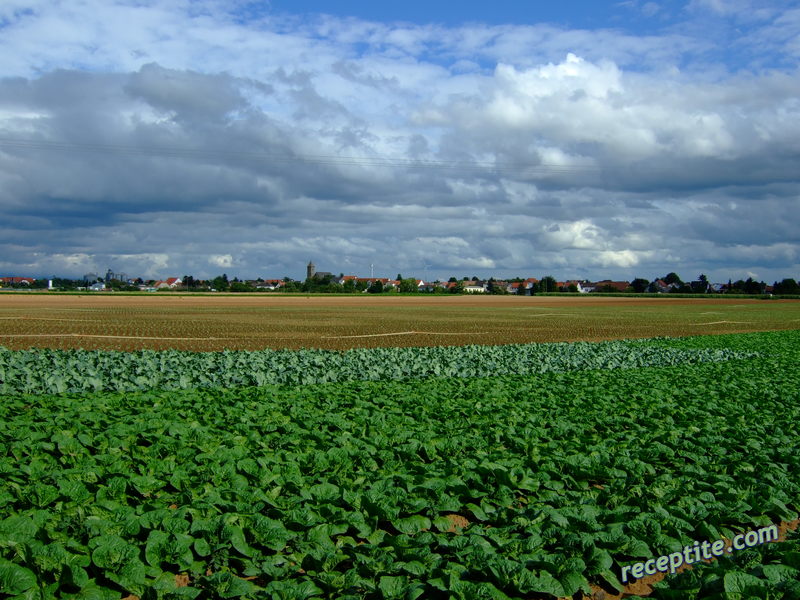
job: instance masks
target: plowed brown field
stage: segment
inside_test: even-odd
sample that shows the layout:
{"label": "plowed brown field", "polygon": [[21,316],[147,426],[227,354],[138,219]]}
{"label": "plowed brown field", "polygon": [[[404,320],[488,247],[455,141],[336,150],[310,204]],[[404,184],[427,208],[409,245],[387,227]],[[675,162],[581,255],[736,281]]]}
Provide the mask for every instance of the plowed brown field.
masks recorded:
{"label": "plowed brown field", "polygon": [[233,296],[158,294],[141,296],[20,294],[0,293],[0,346],[16,349],[34,347],[132,350],[173,348],[192,350],[287,348],[313,347],[335,349],[358,347],[493,344],[715,334],[800,328],[800,302],[793,300],[752,300],[713,298],[547,297],[483,296],[290,296],[271,294]]}

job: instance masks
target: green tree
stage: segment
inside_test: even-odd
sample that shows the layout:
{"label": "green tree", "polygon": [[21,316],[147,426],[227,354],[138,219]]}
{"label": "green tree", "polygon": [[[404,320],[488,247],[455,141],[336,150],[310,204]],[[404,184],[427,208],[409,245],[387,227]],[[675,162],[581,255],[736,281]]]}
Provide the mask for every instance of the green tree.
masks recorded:
{"label": "green tree", "polygon": [[773,293],[778,294],[800,294],[800,286],[795,279],[791,278],[786,278],[779,282],[775,282],[773,286]]}
{"label": "green tree", "polygon": [[368,289],[368,293],[383,293],[384,289],[383,283],[379,280],[374,280]]}
{"label": "green tree", "polygon": [[411,278],[401,279],[400,282],[399,291],[402,293],[414,293],[418,291],[417,283],[415,279]]}
{"label": "green tree", "polygon": [[690,283],[690,286],[693,293],[707,293],[709,290],[709,284],[707,278],[705,274],[700,274],[697,280]]}
{"label": "green tree", "polygon": [[234,292],[252,292],[256,290],[253,287],[245,282],[235,281],[230,284],[229,291]]}
{"label": "green tree", "polygon": [[212,281],[212,288],[218,291],[228,291],[230,286],[227,275],[223,273],[223,275],[215,277]]}
{"label": "green tree", "polygon": [[766,286],[765,282],[759,282],[755,281],[752,277],[748,277],[748,278],[743,284],[745,285],[742,286],[744,293],[749,294],[760,294],[764,293]]}
{"label": "green tree", "polygon": [[81,280],[75,280],[53,277],[53,284],[54,288],[61,290],[74,290],[84,285],[84,282]]}
{"label": "green tree", "polygon": [[557,291],[557,282],[555,278],[549,275],[544,277],[543,277],[539,283],[539,291],[543,293],[549,293]]}
{"label": "green tree", "polygon": [[683,282],[680,282],[677,287],[670,288],[670,293],[674,293],[687,294],[692,293],[692,289],[690,285]]}
{"label": "green tree", "polygon": [[494,278],[490,278],[487,285],[487,293],[497,295],[507,295],[508,293],[506,286],[498,284]]}
{"label": "green tree", "polygon": [[126,282],[120,281],[121,280],[112,279],[107,284],[109,288],[113,291],[138,291],[138,287],[130,285]]}
{"label": "green tree", "polygon": [[673,272],[668,273],[662,280],[668,285],[675,283],[682,286],[683,282],[679,276]]}
{"label": "green tree", "polygon": [[644,293],[647,289],[649,283],[646,279],[640,278],[636,278],[629,283],[633,289],[634,293]]}
{"label": "green tree", "polygon": [[297,281],[290,279],[288,277],[284,279],[284,283],[280,290],[286,292],[297,292],[301,291],[301,283]]}

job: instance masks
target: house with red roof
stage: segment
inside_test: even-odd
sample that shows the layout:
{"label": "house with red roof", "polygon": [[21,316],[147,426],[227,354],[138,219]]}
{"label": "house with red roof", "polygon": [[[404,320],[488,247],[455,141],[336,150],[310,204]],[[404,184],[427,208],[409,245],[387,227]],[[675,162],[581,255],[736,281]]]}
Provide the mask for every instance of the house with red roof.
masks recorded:
{"label": "house with red roof", "polygon": [[182,279],[176,277],[172,277],[165,280],[161,280],[157,281],[153,287],[156,289],[175,289],[183,285]]}
{"label": "house with red roof", "polygon": [[472,280],[470,281],[462,282],[464,291],[468,293],[486,293],[488,285],[485,282]]}
{"label": "house with red roof", "polygon": [[[535,278],[528,278],[521,282],[516,282],[508,283],[505,285],[507,293],[514,294],[530,295],[532,290],[534,289],[539,280]],[[520,288],[522,288],[523,292],[520,292]],[[495,282],[496,286],[499,282]]]}
{"label": "house with red roof", "polygon": [[251,282],[246,282],[252,285],[255,289],[262,290],[275,290],[280,288],[284,286],[285,282],[281,279],[268,279],[264,280],[258,280]]}
{"label": "house with red roof", "polygon": [[588,293],[589,290],[583,285],[586,283],[579,280],[566,280],[568,281],[560,282],[557,284],[559,288],[562,292],[568,292],[573,285],[578,293]]}
{"label": "house with red roof", "polygon": [[23,277],[0,277],[0,285],[30,285],[35,282],[35,278]]}

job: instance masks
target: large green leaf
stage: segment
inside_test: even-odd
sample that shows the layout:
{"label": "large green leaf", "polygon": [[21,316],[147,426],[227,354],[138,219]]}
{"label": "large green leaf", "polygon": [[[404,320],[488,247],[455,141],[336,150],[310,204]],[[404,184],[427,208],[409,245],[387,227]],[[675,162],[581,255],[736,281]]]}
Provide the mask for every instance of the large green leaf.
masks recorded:
{"label": "large green leaf", "polygon": [[743,572],[735,571],[724,574],[724,587],[728,600],[742,600],[751,598],[755,594],[760,592],[762,593],[767,590],[767,586],[765,582],[754,576]]}
{"label": "large green leaf", "polygon": [[431,521],[426,517],[419,515],[411,515],[413,516],[394,520],[392,523],[397,530],[408,535],[412,535],[431,528]]}
{"label": "large green leaf", "polygon": [[37,586],[37,579],[35,574],[31,570],[4,559],[0,558],[0,592],[11,595],[21,594]]}
{"label": "large green leaf", "polygon": [[389,600],[396,600],[405,597],[406,590],[409,586],[409,581],[407,576],[382,576],[379,581],[379,588],[384,599]]}

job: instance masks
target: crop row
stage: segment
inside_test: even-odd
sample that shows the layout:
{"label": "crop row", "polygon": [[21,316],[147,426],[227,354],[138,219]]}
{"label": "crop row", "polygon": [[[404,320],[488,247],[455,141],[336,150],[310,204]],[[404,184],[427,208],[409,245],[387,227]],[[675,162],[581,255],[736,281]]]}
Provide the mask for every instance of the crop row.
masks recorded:
{"label": "crop row", "polygon": [[[142,598],[217,597],[274,598],[555,598],[589,591],[589,584],[619,589],[620,567],[681,549],[694,541],[713,540],[762,525],[797,519],[799,506],[800,362],[796,333],[749,335],[739,351],[761,352],[759,359],[512,376],[339,383],[333,384],[7,398],[0,407],[0,511],[10,516],[0,521],[0,583],[22,598],[115,598],[132,593]],[[658,583],[655,598],[792,598],[800,594],[800,542],[795,533],[788,541],[747,550]],[[725,341],[675,341],[684,348]]]}
{"label": "crop row", "polygon": [[755,357],[755,352],[722,348],[702,348],[682,349],[635,340],[591,343],[587,342],[486,346],[441,346],[437,347],[352,349],[344,352],[324,350],[285,350],[189,352],[175,350],[130,352],[38,349],[15,351],[0,348],[0,394],[37,394],[92,391],[137,391],[155,389],[183,389],[207,387],[256,386],[276,384],[296,385],[366,380],[370,381],[433,377],[477,377],[600,369],[620,369],[714,362]]}

